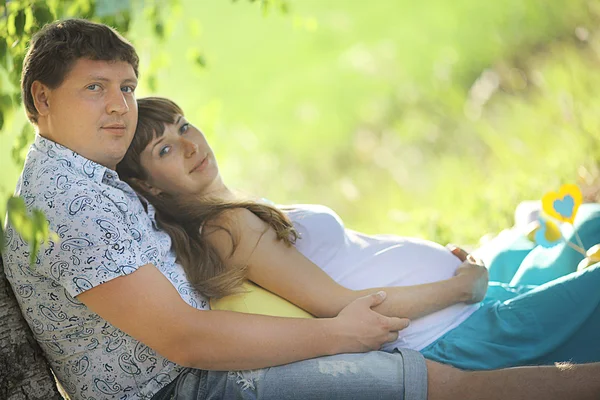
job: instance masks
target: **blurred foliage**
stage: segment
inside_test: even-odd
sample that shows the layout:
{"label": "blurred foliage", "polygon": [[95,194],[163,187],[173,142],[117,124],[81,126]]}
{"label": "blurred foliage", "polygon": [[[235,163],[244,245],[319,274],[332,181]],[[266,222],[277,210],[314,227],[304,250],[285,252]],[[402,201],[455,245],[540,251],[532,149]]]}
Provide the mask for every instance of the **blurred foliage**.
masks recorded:
{"label": "blurred foliage", "polygon": [[[481,235],[511,226],[515,206],[523,199],[535,199],[565,183],[576,181],[598,161],[598,100],[589,89],[598,85],[598,0],[507,0],[499,4],[472,0],[412,2],[407,0],[363,2],[305,0],[294,2],[291,21],[275,17],[260,26],[251,15],[233,12],[221,3],[186,3],[190,10],[205,16],[203,43],[211,55],[210,70],[194,75],[187,66],[174,62],[155,88],[162,94],[177,100],[184,108],[189,118],[204,130],[217,153],[221,170],[230,186],[282,203],[305,202],[326,204],[338,212],[349,227],[369,233],[389,232],[423,237],[440,242],[476,243]],[[180,29],[169,43],[175,56],[186,39],[186,29]]]}
{"label": "blurred foliage", "polygon": [[[283,15],[290,5],[276,1],[213,1],[182,0],[168,1],[95,1],[93,20],[130,13],[128,26],[120,28],[139,50],[142,73],[138,94],[157,94],[175,99],[186,111],[188,118],[202,128],[217,153],[221,172],[231,186],[282,203],[323,203],[340,213],[348,227],[370,233],[388,232],[423,237],[439,242],[474,243],[484,234],[511,226],[514,208],[520,200],[538,198],[563,183],[578,181],[583,187],[598,187],[600,156],[600,100],[592,90],[600,85],[599,0],[507,0],[495,3],[469,0],[413,2],[408,0],[378,0],[371,2],[339,0],[289,0],[294,9]],[[23,144],[30,141],[31,131],[14,127],[15,149],[10,153],[16,166],[23,161]],[[15,91],[8,93],[8,70],[0,88],[0,103],[16,108]],[[82,16],[90,7],[78,6],[73,15]],[[27,35],[30,20],[27,11],[22,35]],[[62,4],[64,13],[79,0]],[[48,0],[48,10],[61,18]],[[270,17],[261,19],[257,7]]]}
{"label": "blurred foliage", "polygon": [[[23,62],[30,39],[44,25],[56,20],[75,17],[82,18],[109,25],[127,37],[135,10],[141,6],[144,10],[143,15],[147,22],[153,26],[153,34],[160,41],[167,37],[167,26],[175,23],[172,10],[182,7],[179,0],[7,0],[0,0],[0,133],[3,132],[4,123],[21,106],[20,81]],[[10,196],[5,204],[8,219],[25,241],[30,243],[32,263],[40,247],[50,236],[47,222],[40,210],[34,210],[31,214],[26,211],[24,203],[20,198]],[[34,136],[33,127],[28,122],[23,125],[20,134],[14,142],[11,154],[14,163],[22,167],[27,149]],[[273,7],[287,13],[288,6],[286,0],[246,0],[252,3],[257,2],[266,16]],[[195,63],[202,67],[206,65],[205,56],[197,49],[192,49]],[[156,79],[154,75],[160,68],[154,68],[146,78],[151,88]],[[4,233],[0,229],[0,251],[4,244]]]}

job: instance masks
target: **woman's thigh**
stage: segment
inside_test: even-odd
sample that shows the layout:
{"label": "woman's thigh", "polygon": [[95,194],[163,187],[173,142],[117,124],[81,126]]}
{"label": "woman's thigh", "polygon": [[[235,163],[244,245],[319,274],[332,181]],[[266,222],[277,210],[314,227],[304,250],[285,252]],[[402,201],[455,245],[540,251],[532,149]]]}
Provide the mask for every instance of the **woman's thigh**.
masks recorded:
{"label": "woman's thigh", "polygon": [[[543,285],[505,301],[489,302],[459,326],[422,351],[426,358],[465,369],[491,369],[536,363],[543,359],[545,363],[563,360],[568,356],[579,360],[583,354],[587,360],[600,361],[600,347],[591,345],[592,339],[600,330],[600,265],[583,271],[574,273]],[[560,357],[555,359],[552,354]]]}

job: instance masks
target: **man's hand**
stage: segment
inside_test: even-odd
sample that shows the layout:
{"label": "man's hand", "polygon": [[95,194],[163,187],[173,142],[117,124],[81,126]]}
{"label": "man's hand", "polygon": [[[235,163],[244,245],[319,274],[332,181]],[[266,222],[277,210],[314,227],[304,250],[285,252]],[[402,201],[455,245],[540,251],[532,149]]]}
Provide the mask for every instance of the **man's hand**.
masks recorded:
{"label": "man's hand", "polygon": [[472,255],[468,255],[461,265],[457,269],[454,275],[464,279],[465,291],[463,301],[468,304],[476,303],[482,301],[486,295],[489,279],[488,271],[481,260],[475,259]]}
{"label": "man's hand", "polygon": [[381,291],[373,294],[356,299],[349,304],[332,320],[336,323],[335,332],[343,338],[340,342],[342,352],[361,352],[378,350],[386,343],[395,341],[398,337],[398,332],[409,325],[409,320],[405,318],[387,317],[372,310],[372,308],[382,303],[386,297],[386,293]]}

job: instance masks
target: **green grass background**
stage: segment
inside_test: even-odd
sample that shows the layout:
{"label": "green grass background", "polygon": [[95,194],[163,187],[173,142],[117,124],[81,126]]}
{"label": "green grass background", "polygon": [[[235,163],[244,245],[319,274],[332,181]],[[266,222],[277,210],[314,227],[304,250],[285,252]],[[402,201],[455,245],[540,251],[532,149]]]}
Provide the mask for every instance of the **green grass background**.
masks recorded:
{"label": "green grass background", "polygon": [[[600,34],[596,28],[600,19],[600,2],[587,0],[507,0],[499,2],[429,0],[420,2],[401,0],[291,0],[288,15],[272,10],[265,17],[257,3],[243,2],[182,0],[169,16],[167,39],[161,42],[154,38],[141,8],[129,36],[140,52],[142,81],[137,96],[156,95],[171,97],[183,107],[191,121],[204,131],[217,154],[222,174],[231,187],[281,203],[322,203],[340,213],[348,227],[370,233],[392,233],[425,237],[440,242],[474,243],[485,233],[496,232],[512,223],[513,209],[520,200],[537,198],[567,182],[581,182],[594,178],[600,156],[599,73]],[[20,168],[11,161],[11,145],[26,120],[20,110],[9,120],[0,136],[0,191],[11,192]],[[205,68],[195,63],[199,55],[207,62]]]}

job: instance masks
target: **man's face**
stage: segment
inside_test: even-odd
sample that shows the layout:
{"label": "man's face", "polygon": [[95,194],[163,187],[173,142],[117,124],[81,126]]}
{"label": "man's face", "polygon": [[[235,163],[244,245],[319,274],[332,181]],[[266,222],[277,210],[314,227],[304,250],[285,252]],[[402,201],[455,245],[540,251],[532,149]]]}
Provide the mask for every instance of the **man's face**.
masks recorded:
{"label": "man's face", "polygon": [[138,114],[135,93],[137,79],[132,66],[128,62],[114,61],[97,61],[86,59],[78,59],[59,87],[49,90],[47,98],[47,125],[44,132],[40,126],[40,134],[76,152],[86,158],[112,169],[116,168],[117,163],[123,158],[133,137],[136,127]]}

